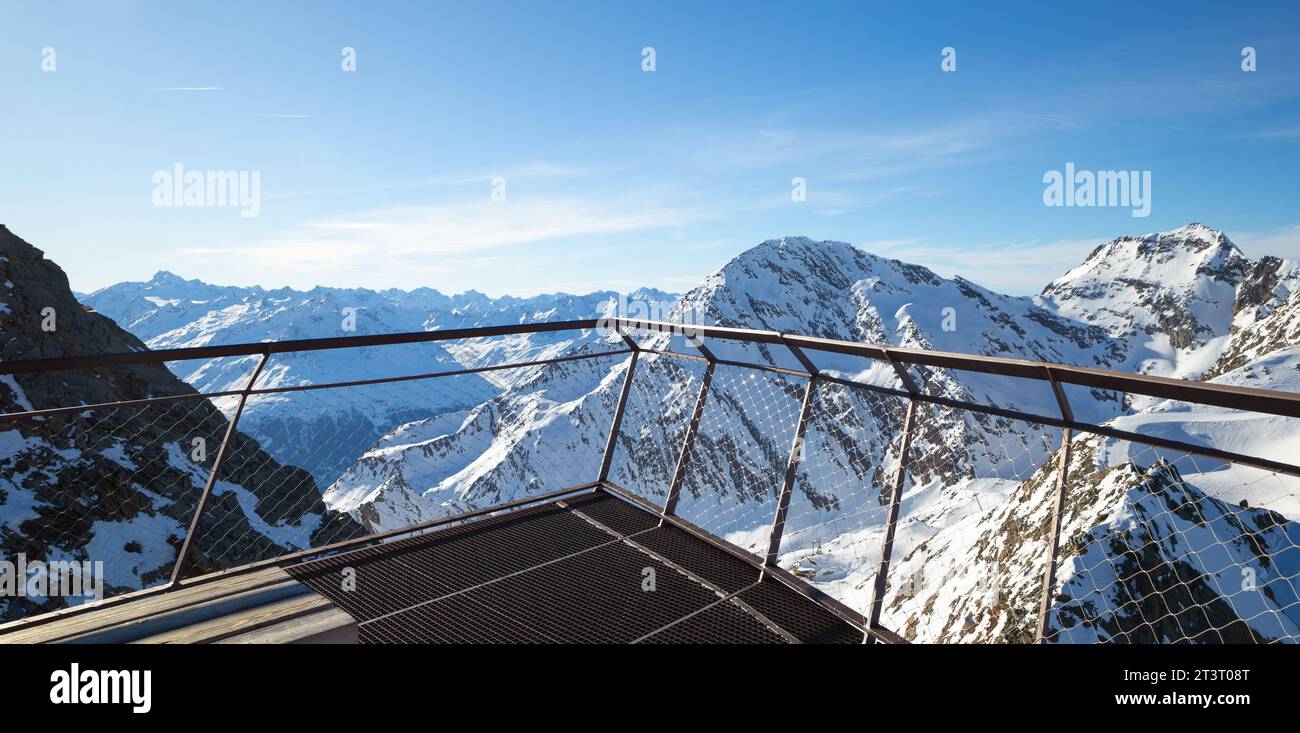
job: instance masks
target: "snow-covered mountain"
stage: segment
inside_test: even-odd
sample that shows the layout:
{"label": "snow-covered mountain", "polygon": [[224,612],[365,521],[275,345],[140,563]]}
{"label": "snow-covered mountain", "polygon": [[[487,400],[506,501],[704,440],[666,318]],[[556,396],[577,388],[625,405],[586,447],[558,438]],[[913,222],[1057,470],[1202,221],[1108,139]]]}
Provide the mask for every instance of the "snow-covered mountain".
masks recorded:
{"label": "snow-covered mountain", "polygon": [[[473,291],[450,296],[425,288],[412,291],[324,288],[304,291],[211,285],[160,271],[149,282],[116,284],[81,298],[85,305],[114,319],[155,349],[280,340],[437,330],[610,316],[627,302],[670,302],[675,296],[647,288],[625,296],[612,292],[492,298]],[[532,370],[512,370],[464,376],[434,385],[420,382],[360,388],[253,396],[241,418],[241,429],[257,438],[266,450],[283,462],[306,468],[325,485],[356,460],[362,450],[388,431],[413,420],[431,418],[484,403],[515,380],[527,378]],[[256,384],[260,388],[309,385],[455,370],[489,364],[547,358],[598,339],[596,332],[586,331],[279,355],[271,357]],[[221,359],[171,364],[177,375],[202,392],[240,390],[251,375],[257,359]]]}
{"label": "snow-covered mountain", "polygon": [[[228,421],[209,401],[197,398],[141,407],[100,408],[8,421],[0,428],[0,555],[9,563],[103,561],[105,596],[150,586],[167,581]],[[361,527],[349,517],[327,509],[310,474],[279,463],[245,435],[235,432],[195,541],[193,558],[198,571],[241,564],[357,534]],[[0,331],[4,337],[0,355],[4,360],[139,351],[146,345],[105,317],[85,310],[75,300],[62,270],[38,250],[0,225]],[[111,368],[13,375],[0,378],[0,410],[4,413],[195,393],[160,364]],[[0,622],[59,607],[74,598],[6,593],[0,600]]]}
{"label": "snow-covered mountain", "polygon": [[[675,302],[669,319],[966,353],[1017,357],[1285,390],[1300,389],[1300,265],[1273,257],[1250,260],[1219,231],[1195,223],[1173,231],[1115,239],[1033,297],[1013,297],[844,244],[792,237],[764,242],[739,255]],[[1292,635],[1299,621],[1282,587],[1298,569],[1286,549],[1300,511],[1300,486],[1292,479],[1089,436],[1075,436],[1053,629],[1058,639],[1272,638]],[[255,398],[244,418],[269,452],[318,474],[326,503],[373,530],[388,529],[593,479],[628,361],[606,357],[475,377],[430,380],[393,387],[317,391]],[[1032,636],[1059,431],[998,417],[921,405],[886,606],[885,624],[919,640],[1024,640]],[[357,308],[357,334],[609,315],[625,304],[611,294],[493,300],[477,294],[316,289],[307,293],[216,287],[161,274],[149,282],[112,286],[82,300],[127,324],[153,347],[337,335],[344,307]],[[905,402],[827,383],[817,389],[780,561],[852,606],[863,608],[870,596]],[[763,550],[805,383],[783,375],[719,366],[677,511],[697,524],[755,552]],[[611,473],[612,481],[662,502],[702,374],[699,363],[645,355],[640,358]],[[619,344],[615,335],[594,331],[396,348],[383,358],[327,353],[272,359],[260,384],[317,384],[608,349]],[[1296,421],[1072,388],[1076,415],[1130,430],[1286,460],[1300,448]],[[1050,415],[1058,408],[1047,385],[941,369],[911,368],[913,378],[931,394]],[[172,368],[195,386],[218,390],[243,383],[251,364],[218,361]],[[874,384],[898,386],[889,365],[824,354],[817,357],[824,371]],[[798,366],[780,347],[718,342],[709,346],[725,358]],[[1192,601],[1209,609],[1203,620],[1151,619],[1146,605]],[[1248,567],[1260,590],[1228,591],[1229,574]],[[690,351],[679,337],[651,333],[643,343]],[[1134,567],[1162,580],[1133,585]],[[1169,584],[1195,571],[1193,591]],[[629,298],[663,302],[668,295],[644,291]]]}
{"label": "snow-covered mountain", "polygon": [[1035,301],[1055,313],[1076,322],[1099,325],[1118,342],[1110,363],[1115,368],[1177,378],[1197,378],[1216,362],[1232,332],[1259,322],[1300,288],[1300,265],[1270,256],[1252,262],[1222,232],[1194,223],[1177,230],[1138,237],[1122,237],[1096,248],[1081,265],[1047,286]]}
{"label": "snow-covered mountain", "polygon": [[[1275,258],[1248,260],[1222,233],[1194,223],[1171,232],[1116,239],[1034,297],[1001,296],[961,278],[945,279],[924,268],[871,255],[846,244],[795,238],[767,241],[742,254],[679,299],[674,312],[717,324],[912,347],[1036,359],[1294,390],[1297,266]],[[888,611],[899,628],[919,638],[1024,639],[1032,630],[1048,492],[1060,432],[1001,418],[922,406],[896,552],[900,576],[932,579],[904,595],[892,584]],[[378,530],[586,480],[593,476],[626,364],[586,362],[544,369],[477,407],[405,426],[381,439],[327,491],[327,501]],[[869,595],[904,404],[841,387],[818,391],[781,559],[848,603],[862,608]],[[1265,543],[1282,547],[1300,510],[1295,482],[1209,462],[1076,435],[1075,462],[1071,495],[1091,497],[1069,520],[1074,529],[1134,543],[1187,537],[1185,514],[1152,515],[1150,502],[1191,505],[1210,518],[1211,539],[1181,547],[1206,563],[1212,549],[1249,543],[1234,521],[1280,527]],[[719,367],[688,471],[680,514],[743,547],[762,550],[804,385],[785,376]],[[642,357],[611,478],[653,500],[662,500],[700,375],[691,362]],[[1289,421],[1151,400],[1136,401],[1080,390],[1071,394],[1078,415],[1131,429],[1283,459],[1300,434]],[[913,375],[931,393],[1051,415],[1057,407],[1045,384],[1020,384],[976,374],[917,368]],[[972,581],[991,576],[970,570],[977,558],[1006,565],[995,577],[1016,578],[1023,603],[985,614],[931,614],[936,602],[961,609],[962,586],[940,568],[962,568]],[[889,367],[822,355],[821,365],[864,381],[895,385]],[[766,346],[710,344],[725,356],[790,366],[791,356]],[[1242,621],[1264,638],[1290,633],[1290,612],[1283,600],[1264,603],[1273,621]],[[1098,560],[1072,545],[1063,552],[1061,578],[1073,589]],[[1118,636],[1126,622],[1108,618],[1060,637]],[[1259,578],[1289,578],[1295,569],[1261,559],[1254,568]],[[1221,609],[1216,617],[1226,625],[1247,617]]]}

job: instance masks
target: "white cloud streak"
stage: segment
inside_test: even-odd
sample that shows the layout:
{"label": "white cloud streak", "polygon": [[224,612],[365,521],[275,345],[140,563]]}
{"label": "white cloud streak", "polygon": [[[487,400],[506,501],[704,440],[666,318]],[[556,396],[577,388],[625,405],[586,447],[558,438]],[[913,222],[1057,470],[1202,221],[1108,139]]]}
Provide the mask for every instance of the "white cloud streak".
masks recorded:
{"label": "white cloud streak", "polygon": [[520,251],[490,254],[500,250],[565,238],[679,228],[708,217],[700,211],[626,198],[599,206],[572,198],[536,198],[493,202],[485,194],[484,199],[431,206],[392,208],[349,217],[339,217],[305,224],[289,234],[248,245],[178,249],[177,254],[190,258],[218,259],[229,262],[233,257],[262,272],[308,276],[385,273],[406,272],[410,277],[448,271],[448,257],[461,264],[524,256]]}
{"label": "white cloud streak", "polygon": [[1265,232],[1243,232],[1236,235],[1229,235],[1233,242],[1237,244],[1247,256],[1256,259],[1266,255],[1271,255],[1300,262],[1300,224],[1294,224]]}
{"label": "white cloud streak", "polygon": [[1048,284],[1079,264],[1096,247],[1108,239],[1093,239],[1047,242],[999,243],[973,247],[962,247],[930,244],[919,239],[866,243],[862,248],[881,255],[925,266],[945,277],[957,275],[997,292],[1013,295],[1037,294]]}

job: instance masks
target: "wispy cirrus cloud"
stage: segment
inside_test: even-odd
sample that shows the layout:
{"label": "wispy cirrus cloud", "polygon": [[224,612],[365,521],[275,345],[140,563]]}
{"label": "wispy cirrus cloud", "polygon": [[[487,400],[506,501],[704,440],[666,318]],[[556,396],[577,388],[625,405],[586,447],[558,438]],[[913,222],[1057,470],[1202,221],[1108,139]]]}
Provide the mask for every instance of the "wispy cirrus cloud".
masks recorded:
{"label": "wispy cirrus cloud", "polygon": [[579,198],[544,197],[496,202],[485,197],[481,200],[388,209],[306,223],[283,235],[246,245],[182,248],[175,253],[193,261],[236,259],[265,272],[312,283],[380,273],[390,283],[397,272],[410,286],[424,283],[421,278],[463,266],[532,256],[519,247],[567,238],[679,228],[711,216],[702,209],[659,204],[630,195],[596,204]]}
{"label": "wispy cirrus cloud", "polygon": [[269,191],[263,194],[266,198],[279,199],[353,195],[379,193],[412,189],[479,184],[487,184],[499,177],[509,181],[522,178],[572,178],[587,175],[582,169],[545,161],[538,161],[523,164],[504,166],[494,169],[463,170],[376,185],[367,185],[337,188],[327,188],[277,192]]}
{"label": "wispy cirrus cloud", "polygon": [[1009,242],[959,246],[937,244],[919,238],[898,240],[870,242],[860,247],[883,256],[923,265],[945,277],[960,276],[997,292],[1018,295],[1037,294],[1045,286],[1079,264],[1095,247],[1107,240],[1103,238],[1077,240]]}
{"label": "wispy cirrus cloud", "polygon": [[1245,136],[1252,139],[1283,139],[1300,138],[1300,126],[1294,128],[1273,130],[1256,132]]}
{"label": "wispy cirrus cloud", "polygon": [[729,131],[712,141],[704,141],[696,146],[699,162],[718,167],[747,169],[833,163],[842,169],[867,164],[892,168],[896,172],[904,172],[942,163],[958,163],[964,156],[992,148],[999,130],[992,125],[976,122],[933,128],[928,130],[865,132],[831,128],[766,128],[745,132]]}
{"label": "wispy cirrus cloud", "polygon": [[1248,231],[1230,235],[1233,242],[1237,244],[1247,256],[1254,258],[1270,255],[1300,262],[1300,224],[1293,224],[1272,230],[1253,232]]}

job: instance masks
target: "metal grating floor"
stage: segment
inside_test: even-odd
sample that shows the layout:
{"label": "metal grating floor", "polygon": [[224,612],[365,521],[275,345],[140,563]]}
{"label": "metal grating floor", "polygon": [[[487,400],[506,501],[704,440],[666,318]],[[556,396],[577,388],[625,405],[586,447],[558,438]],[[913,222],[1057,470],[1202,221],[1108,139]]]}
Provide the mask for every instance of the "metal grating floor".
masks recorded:
{"label": "metal grating floor", "polygon": [[[773,579],[762,580],[753,566],[674,526],[659,526],[659,517],[600,490],[543,505],[476,520],[406,539],[285,568],[288,573],[331,600],[358,620],[362,643],[860,643],[863,634],[825,608]],[[654,590],[646,590],[647,578],[653,577]]]}

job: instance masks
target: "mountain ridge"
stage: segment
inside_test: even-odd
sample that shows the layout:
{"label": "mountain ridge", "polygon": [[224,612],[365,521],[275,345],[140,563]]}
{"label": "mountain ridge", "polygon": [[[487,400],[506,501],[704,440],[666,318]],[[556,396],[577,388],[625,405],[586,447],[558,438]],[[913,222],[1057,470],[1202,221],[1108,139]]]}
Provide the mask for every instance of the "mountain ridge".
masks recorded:
{"label": "mountain ridge", "polygon": [[[1020,356],[1120,368],[1142,365],[1155,307],[1190,313],[1217,330],[1186,343],[1202,350],[1252,336],[1251,356],[1291,358],[1259,340],[1298,302],[1286,285],[1294,263],[1247,261],[1222,234],[1195,225],[1168,233],[1122,238],[1092,255],[1129,269],[1175,261],[1191,270],[1166,288],[1099,289],[1109,308],[1124,314],[1117,298],[1133,293],[1132,318],[1078,324],[1036,296],[1011,297],[845,245],[793,238],[766,241],[738,257],[682,296],[674,310],[680,321],[804,333],[816,336],[976,353]],[[1020,640],[1031,638],[1041,536],[1016,529],[1029,520],[1016,506],[1044,518],[1059,430],[929,405],[923,406],[895,549],[902,577],[917,575],[921,565],[960,567],[982,548],[1004,546],[1018,564],[1011,610],[930,618],[924,607],[940,600],[960,610],[959,600],[943,592],[946,574],[927,574],[916,605],[896,595],[887,608],[900,629],[924,639]],[[612,408],[625,367],[617,367],[580,399],[549,400],[545,392],[568,377],[552,369],[498,396],[482,411],[405,434],[394,430],[327,491],[375,530],[542,490],[531,481],[518,483],[521,467],[542,465],[556,452],[579,465],[563,479],[581,480],[583,460],[603,438],[599,417]],[[823,387],[815,415],[836,415],[835,421],[810,424],[804,445],[815,464],[800,467],[782,549],[782,567],[796,568],[841,600],[861,609],[872,582],[886,496],[883,479],[896,464],[902,405]],[[744,548],[761,552],[800,397],[799,385],[772,375],[729,375],[716,375],[679,504],[680,515]],[[1092,441],[1078,450],[1099,462],[1093,470],[1078,466],[1075,492],[1093,492],[1092,481],[1107,481],[1106,507],[1074,507],[1070,525],[1104,538],[1128,530],[1106,520],[1174,502],[1193,502],[1232,544],[1241,499],[1278,508],[1249,519],[1276,523],[1300,517],[1300,503],[1249,492],[1260,480],[1217,463],[1171,456],[1168,470],[1151,463],[1156,454],[1139,446]],[[614,482],[661,503],[698,376],[672,360],[644,358],[637,369],[611,473]],[[1070,397],[1080,418],[1101,422],[1212,445],[1276,433],[1281,426],[1267,418],[1236,422],[1214,413],[1083,390]],[[912,375],[932,394],[1051,415],[1057,410],[1049,389],[1036,394],[982,376],[916,367]],[[1293,620],[1270,626],[1219,604],[1213,619],[1253,638],[1288,632]],[[718,356],[768,364],[793,360],[778,347],[709,343]],[[889,366],[863,369],[819,352],[817,362],[859,379],[895,386]],[[525,405],[540,406],[533,419],[496,442],[482,416],[520,413]],[[1098,282],[1096,273],[1070,271],[1055,284],[1072,306]],[[1134,632],[1132,620],[1110,615],[1087,627],[1103,638]],[[1074,563],[1099,561],[1066,548],[1060,578],[1068,584],[1087,578]],[[1231,328],[1241,302],[1273,308],[1246,327]],[[1152,537],[1189,531],[1174,519],[1139,528]],[[1254,378],[1266,387],[1295,369],[1273,367]],[[1175,350],[1164,353],[1166,371],[1191,365]],[[942,307],[955,307],[958,328],[944,330]],[[1143,566],[1176,576],[1181,569],[1147,558]],[[1114,254],[1132,251],[1148,262],[1114,263]],[[1284,582],[1267,564],[1251,567],[1262,578]],[[1218,378],[1235,381],[1251,371],[1249,365]],[[1271,280],[1262,297],[1241,293]],[[1092,604],[1109,589],[1085,588]],[[1270,268],[1276,276],[1251,279],[1249,272]],[[1078,628],[1061,639],[1085,638],[1089,632]],[[662,346],[663,334],[648,336],[647,345]],[[1137,546],[1116,539],[1116,553]],[[1202,590],[1220,581],[1210,574]]]}
{"label": "mountain ridge", "polygon": [[[1175,230],[1113,239],[1033,296],[1005,296],[962,277],[944,278],[925,267],[874,255],[847,243],[792,237],[764,241],[740,254],[676,300],[668,320],[774,330],[856,341],[1048,361],[1286,389],[1295,383],[1300,352],[1292,340],[1297,314],[1297,264],[1276,258],[1248,259],[1223,233],[1195,223]],[[349,401],[250,403],[251,429],[270,448],[337,437],[342,452],[326,466],[318,455],[293,455],[316,474],[326,505],[378,531],[591,480],[628,363],[603,358],[520,369],[487,384],[427,382],[429,393],[368,393]],[[897,538],[900,577],[927,576],[915,593],[890,600],[891,626],[923,639],[1023,640],[1035,609],[1028,607],[1041,548],[1023,523],[1042,515],[1059,430],[988,415],[923,405]],[[897,462],[902,402],[829,387],[817,391],[818,408],[804,444],[813,461],[799,468],[780,562],[858,608],[871,588],[886,496],[883,479]],[[679,514],[739,546],[761,552],[799,407],[803,385],[786,376],[719,367],[683,486]],[[1163,538],[1189,529],[1176,522],[1116,525],[1112,518],[1140,516],[1164,502],[1194,502],[1231,545],[1243,500],[1270,513],[1250,515],[1250,522],[1290,522],[1300,516],[1295,489],[1274,497],[1257,493],[1258,480],[1213,462],[1191,462],[1111,441],[1078,444],[1095,470],[1080,465],[1077,492],[1096,493],[1087,475],[1105,484],[1105,506],[1074,507],[1070,526],[1127,553],[1128,541],[1110,542],[1114,532]],[[662,501],[701,374],[696,364],[648,354],[640,359],[611,470],[612,480],[652,501]],[[1236,450],[1245,441],[1288,452],[1287,428],[1270,419],[1233,420],[1220,412],[1080,388],[1069,396],[1079,419]],[[577,335],[486,339],[411,355],[411,364],[484,365],[535,355],[556,356],[620,348],[616,335],[594,330]],[[1050,389],[1022,387],[985,375],[913,366],[911,375],[927,391],[950,398],[1051,415],[1058,409]],[[921,567],[970,568],[991,546],[1015,562],[1016,577],[996,613],[960,603]],[[299,313],[281,303],[227,313],[242,331],[285,322],[334,328],[341,302],[323,291]],[[269,373],[277,385],[368,374],[375,362],[307,362]],[[897,387],[890,366],[818,353],[819,367],[847,378]],[[721,357],[799,367],[783,348],[720,341],[709,346]],[[1245,636],[1287,633],[1293,620],[1270,626],[1217,606],[1218,623],[1247,625]],[[1133,632],[1132,620],[1113,615],[1065,638]],[[174,344],[228,326],[217,319],[157,333]],[[1085,577],[1074,564],[1109,559],[1066,548],[1060,578],[1076,585]],[[256,424],[261,411],[312,418],[292,425]],[[189,381],[223,385],[219,365],[201,365]],[[676,336],[636,333],[646,346],[666,347]],[[922,608],[942,600],[955,615],[932,616]],[[1106,594],[1093,587],[1079,593],[1095,603]],[[1261,565],[1254,569],[1271,583],[1278,571]],[[1177,575],[1179,566],[1145,566]],[[481,319],[482,308],[454,316]],[[532,316],[515,311],[503,323]],[[1276,537],[1296,536],[1287,524]]]}

